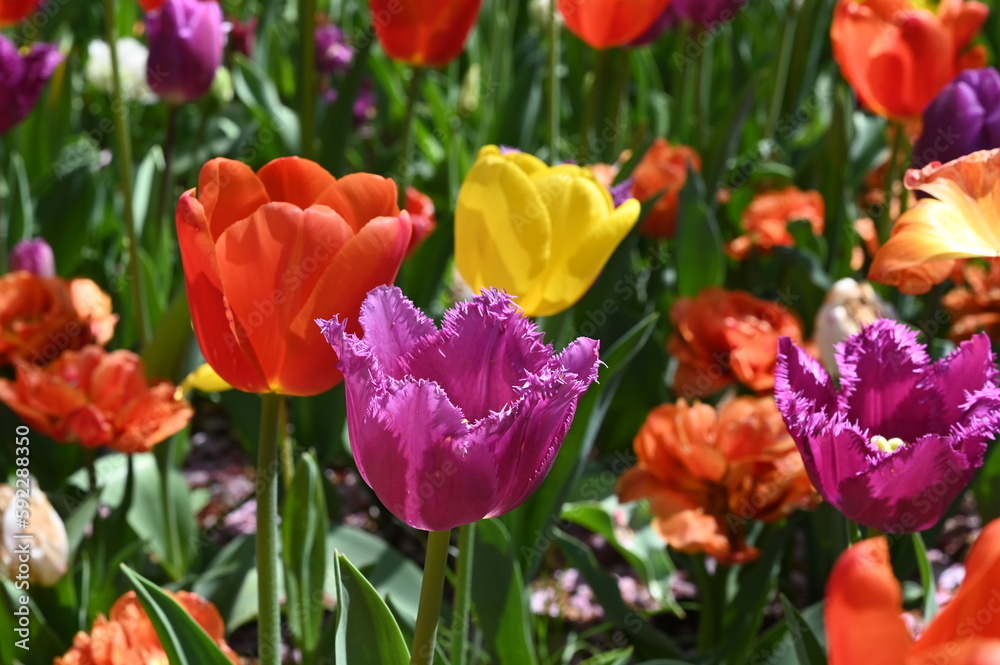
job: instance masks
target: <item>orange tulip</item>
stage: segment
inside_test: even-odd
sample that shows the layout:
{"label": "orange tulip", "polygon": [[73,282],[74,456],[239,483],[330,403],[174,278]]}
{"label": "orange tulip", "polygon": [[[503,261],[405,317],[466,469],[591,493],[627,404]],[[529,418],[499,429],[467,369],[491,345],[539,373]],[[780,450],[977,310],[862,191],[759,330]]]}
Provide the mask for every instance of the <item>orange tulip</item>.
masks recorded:
{"label": "orange tulip", "polygon": [[854,89],[861,103],[873,113],[899,119],[917,118],[936,95],[961,69],[982,67],[985,63],[985,50],[981,47],[966,49],[988,16],[988,6],[980,2],[959,0],[941,0],[936,14],[920,7],[918,0],[840,0],[835,10],[831,31],[833,53],[844,77]]}
{"label": "orange tulip", "polygon": [[715,408],[698,402],[690,405],[683,399],[657,407],[649,415],[633,443],[639,462],[620,477],[616,490],[622,502],[650,498],[654,528],[669,545],[683,552],[704,552],[728,564],[754,560],[759,552],[744,542],[746,520],[776,521],[797,509],[812,506],[818,501],[795,443],[787,431],[773,398],[740,397]]}
{"label": "orange tulip", "polygon": [[977,332],[986,332],[995,342],[1000,339],[1000,258],[991,258],[982,263],[970,260],[963,263],[960,268],[960,277],[964,284],[948,292],[942,300],[942,304],[947,311],[952,322],[949,337],[956,343],[969,339]]}
{"label": "orange tulip", "polygon": [[460,54],[479,13],[482,0],[369,0],[372,17],[378,39],[388,56],[414,66],[440,67],[447,64]]}
{"label": "orange tulip", "polygon": [[802,326],[796,315],[780,304],[757,298],[746,292],[711,287],[701,292],[694,298],[682,298],[675,302],[670,314],[676,329],[668,341],[668,352],[680,361],[674,379],[674,390],[681,395],[691,397],[709,395],[737,381],[758,392],[773,390],[778,338],[786,336],[797,342],[802,341]]}
{"label": "orange tulip", "polygon": [[[907,171],[905,187],[922,191],[935,198],[925,198],[899,218],[893,226],[890,239],[876,253],[869,274],[869,280],[892,284],[908,295],[928,292],[930,285],[944,281],[952,272],[955,259],[1000,256],[1000,149],[976,152],[945,164],[935,162],[921,169]],[[914,271],[926,279],[909,280]]]}
{"label": "orange tulip", "polygon": [[410,186],[406,191],[405,210],[409,213],[412,224],[412,234],[407,253],[411,254],[436,228],[435,206],[430,197],[422,193],[414,187]]}
{"label": "orange tulip", "polygon": [[218,157],[202,167],[197,190],[187,190],[178,203],[176,222],[194,329],[206,360],[229,385],[248,392],[273,392],[291,395],[312,395],[327,391],[343,378],[334,367],[337,359],[313,319],[339,317],[348,321],[348,331],[359,333],[358,312],[369,289],[393,282],[411,239],[410,215],[397,209],[395,184],[389,179],[363,172],[337,180],[316,163],[293,157],[273,160],[256,174],[243,163]]}
{"label": "orange tulip", "polygon": [[965,579],[955,595],[925,629],[917,641],[911,637],[902,618],[902,590],[890,567],[888,544],[884,537],[868,539],[854,545],[842,554],[835,565],[828,582],[824,613],[830,665],[854,665],[858,663],[877,663],[881,665],[986,665],[1000,662],[1000,565],[1000,520],[994,520],[985,528],[967,556]]}
{"label": "orange tulip", "polygon": [[675,234],[679,195],[686,183],[688,167],[700,172],[701,164],[699,156],[693,149],[682,145],[673,146],[663,138],[657,138],[650,147],[634,170],[632,176],[634,180],[632,191],[633,196],[643,204],[659,195],[659,198],[648,213],[640,230],[645,235],[667,238]]}
{"label": "orange tulip", "polygon": [[[133,590],[118,599],[112,607],[108,619],[99,614],[90,633],[78,632],[74,638],[72,648],[64,655],[55,659],[53,665],[123,665],[127,664],[164,665],[168,663],[167,656],[148,616]],[[192,592],[180,591],[175,593],[168,592],[209,635],[232,662],[238,664],[240,660],[225,641],[225,628],[223,620],[215,606],[210,602]]]}
{"label": "orange tulip", "polygon": [[790,223],[800,220],[806,220],[811,225],[813,233],[817,235],[822,234],[824,227],[824,200],[818,191],[802,191],[795,187],[788,187],[781,190],[764,192],[757,195],[751,202],[744,213],[742,221],[746,234],[737,238],[728,244],[726,250],[731,257],[738,260],[745,258],[754,246],[766,251],[776,246],[794,246],[794,240],[787,228]]}
{"label": "orange tulip", "polygon": [[29,16],[39,4],[40,0],[0,0],[0,28],[15,24]]}
{"label": "orange tulip", "polygon": [[671,0],[558,0],[558,8],[565,21],[567,27],[577,36],[593,48],[604,49],[628,44],[644,33],[662,14]]}
{"label": "orange tulip", "polygon": [[140,357],[128,350],[109,352],[92,344],[79,351],[66,351],[43,369],[19,359],[15,361],[16,381],[0,379],[0,399],[33,428],[61,442],[76,442],[88,448],[104,445],[123,453],[147,452],[156,444],[184,428],[194,413],[187,402],[175,398],[176,387],[164,380],[148,384]]}
{"label": "orange tulip", "polygon": [[118,317],[111,312],[111,298],[89,279],[79,278],[67,281],[59,278],[44,278],[26,271],[18,271],[0,276],[0,364],[8,364],[15,359],[22,359],[39,366],[51,361],[64,351],[78,349],[89,343],[105,344],[111,339]]}

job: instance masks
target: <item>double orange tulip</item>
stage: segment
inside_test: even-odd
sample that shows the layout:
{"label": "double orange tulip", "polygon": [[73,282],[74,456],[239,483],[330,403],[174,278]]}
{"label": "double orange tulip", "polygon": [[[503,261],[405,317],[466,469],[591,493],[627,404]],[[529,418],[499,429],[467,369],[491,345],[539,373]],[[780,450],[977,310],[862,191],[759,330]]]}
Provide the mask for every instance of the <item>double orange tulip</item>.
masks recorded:
{"label": "double orange tulip", "polygon": [[391,180],[371,174],[353,174],[337,180],[316,163],[291,156],[270,162],[256,174],[242,162],[219,158],[208,162],[201,171],[198,188],[185,193],[178,204],[176,222],[194,328],[205,359],[228,384],[247,392],[273,392],[290,395],[312,395],[327,391],[343,378],[334,367],[338,358],[313,321],[318,317],[347,319],[349,331],[360,332],[357,312],[370,289],[393,281],[409,246],[412,228],[408,213],[398,210],[396,186]]}

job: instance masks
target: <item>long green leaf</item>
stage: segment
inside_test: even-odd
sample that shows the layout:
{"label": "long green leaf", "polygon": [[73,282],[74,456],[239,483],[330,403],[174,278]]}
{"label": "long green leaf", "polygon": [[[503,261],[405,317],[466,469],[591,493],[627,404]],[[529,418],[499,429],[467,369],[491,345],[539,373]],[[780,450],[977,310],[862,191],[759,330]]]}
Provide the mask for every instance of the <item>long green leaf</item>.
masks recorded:
{"label": "long green leaf", "polygon": [[385,602],[363,575],[342,554],[335,557],[335,572],[338,589],[338,601],[335,646],[335,662],[339,665],[406,665],[409,661],[409,652],[399,627]]}

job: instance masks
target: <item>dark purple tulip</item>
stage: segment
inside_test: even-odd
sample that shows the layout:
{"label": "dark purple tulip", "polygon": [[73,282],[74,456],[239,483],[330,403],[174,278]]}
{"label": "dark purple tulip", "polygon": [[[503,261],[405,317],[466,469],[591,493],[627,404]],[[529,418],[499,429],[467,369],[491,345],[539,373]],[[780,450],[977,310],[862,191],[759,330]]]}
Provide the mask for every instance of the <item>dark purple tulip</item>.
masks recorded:
{"label": "dark purple tulip", "polygon": [[38,238],[27,240],[23,240],[17,243],[10,252],[9,267],[11,272],[22,270],[30,272],[40,277],[46,278],[55,276],[55,263],[53,251],[44,239]]}
{"label": "dark purple tulip", "polygon": [[149,55],[147,63],[147,81],[153,91],[164,101],[177,104],[196,100],[208,91],[222,60],[223,47],[222,10],[215,0],[168,0],[159,10],[148,12],[145,21],[149,44]]}
{"label": "dark purple tulip", "polygon": [[346,332],[345,322],[316,320],[340,358],[337,366],[345,377],[350,445],[360,473],[389,511],[414,528],[437,532],[506,513],[524,501],[543,482],[569,429],[579,398],[597,378],[599,342],[580,337],[557,354],[507,294],[487,289],[471,301],[459,303],[446,312],[440,329],[394,287],[380,286],[369,292],[359,314],[363,338]]}
{"label": "dark purple tulip", "polygon": [[30,112],[37,101],[44,85],[62,60],[62,56],[53,44],[35,43],[27,54],[21,55],[16,46],[0,33],[0,114],[0,134],[5,133],[25,118]]}
{"label": "dark purple tulip", "polygon": [[1000,390],[995,383],[998,375],[988,336],[981,333],[962,343],[954,353],[932,364],[915,331],[896,321],[881,318],[835,347],[840,378],[839,390],[819,362],[786,338],[779,340],[774,396],[784,420],[801,453],[809,478],[825,500],[856,522],[891,534],[923,531],[937,523],[953,500],[964,490],[983,461],[987,445],[1000,428]]}
{"label": "dark purple tulip", "polygon": [[227,42],[230,52],[235,53],[239,53],[248,58],[252,57],[256,44],[256,33],[258,22],[257,17],[249,17],[245,22],[230,16],[229,21],[231,26]]}
{"label": "dark purple tulip", "polygon": [[914,147],[912,161],[913,168],[921,168],[935,161],[945,163],[977,151],[1000,148],[1000,73],[991,67],[982,69],[962,71],[935,97],[925,110],[923,116],[923,130]]}
{"label": "dark purple tulip", "polygon": [[688,21],[698,26],[710,29],[714,29],[720,25],[731,21],[745,4],[748,0],[672,0],[665,11],[671,25],[676,25],[683,21]]}
{"label": "dark purple tulip", "polygon": [[333,25],[323,25],[316,28],[315,36],[316,42],[316,69],[322,73],[338,73],[348,71],[354,56],[354,51],[348,44],[341,30]]}

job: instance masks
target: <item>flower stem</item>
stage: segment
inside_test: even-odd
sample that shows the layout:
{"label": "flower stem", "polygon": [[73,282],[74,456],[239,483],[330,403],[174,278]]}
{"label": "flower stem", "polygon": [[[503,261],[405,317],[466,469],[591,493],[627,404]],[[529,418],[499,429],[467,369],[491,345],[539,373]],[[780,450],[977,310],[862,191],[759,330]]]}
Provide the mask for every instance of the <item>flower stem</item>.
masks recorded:
{"label": "flower stem", "polygon": [[895,184],[898,174],[897,167],[901,157],[901,153],[906,149],[905,142],[905,131],[901,123],[895,122],[889,126],[895,131],[885,183],[883,208],[876,222],[877,231],[880,243],[884,244],[890,236],[892,224],[892,206],[895,189]]}
{"label": "flower stem", "polygon": [[778,122],[784,103],[789,70],[791,65],[796,30],[798,26],[799,12],[803,3],[797,1],[792,3],[788,7],[788,14],[785,20],[774,90],[764,135],[765,139],[774,139]]}
{"label": "flower stem", "polygon": [[300,120],[301,139],[300,154],[307,159],[312,159],[314,151],[316,92],[316,42],[315,38],[316,24],[316,0],[301,0],[299,7],[299,18],[301,38],[301,74],[300,91],[301,95]]}
{"label": "flower stem", "polygon": [[720,615],[716,590],[716,576],[708,572],[705,562],[705,555],[701,554],[691,556],[693,574],[699,595],[700,607],[698,622],[697,644],[699,653],[704,653],[708,651],[718,642],[717,637]]}
{"label": "flower stem", "polygon": [[557,20],[556,1],[550,3],[549,30],[548,77],[549,91],[549,164],[556,164],[558,160],[558,151],[560,128],[560,89],[558,76],[559,58],[559,25]]}
{"label": "flower stem", "polygon": [[471,596],[475,535],[475,522],[461,526],[459,530],[459,552],[456,564],[457,574],[452,621],[452,640],[451,665],[466,665],[467,661],[466,657],[468,629],[468,618]]}
{"label": "flower stem", "polygon": [[129,131],[129,112],[122,93],[120,69],[116,46],[117,40],[115,0],[102,0],[105,26],[105,39],[109,46],[112,69],[112,109],[118,146],[119,179],[123,198],[123,216],[125,224],[127,250],[129,254],[129,276],[136,315],[135,319],[138,342],[140,347],[144,347],[147,340],[146,314],[140,278],[138,244],[136,235],[132,197],[132,172],[133,166],[132,149]]}
{"label": "flower stem", "polygon": [[153,242],[157,243],[161,242],[161,232],[163,221],[163,217],[170,195],[173,178],[173,158],[175,150],[177,118],[179,108],[177,104],[168,103],[167,110],[166,132],[163,146],[164,164],[164,169],[160,185],[160,191],[157,203],[156,214],[153,220],[153,228],[154,232]]}
{"label": "flower stem", "polygon": [[863,539],[861,529],[859,525],[853,521],[845,517],[845,524],[848,547],[859,542]]}
{"label": "flower stem", "polygon": [[258,652],[260,665],[279,665],[281,652],[280,613],[278,594],[277,510],[277,451],[280,415],[284,401],[283,396],[273,393],[263,394],[261,410],[260,439],[257,473],[257,525],[256,554],[258,578]]}
{"label": "flower stem", "polygon": [[429,532],[425,564],[411,654],[410,665],[430,665],[434,659],[435,645],[450,541],[451,530]]}
{"label": "flower stem", "polygon": [[407,104],[403,129],[403,149],[400,157],[397,181],[399,185],[398,197],[401,210],[405,205],[407,188],[410,183],[414,169],[414,165],[411,159],[414,142],[414,128],[416,105],[419,94],[419,86],[424,68],[418,67],[413,69],[408,87]]}
{"label": "flower stem", "polygon": [[290,490],[294,480],[295,463],[292,439],[288,434],[288,414],[285,405],[285,397],[282,400],[282,407],[279,412],[278,432],[280,449],[281,464],[282,468],[284,485],[286,492]]}

